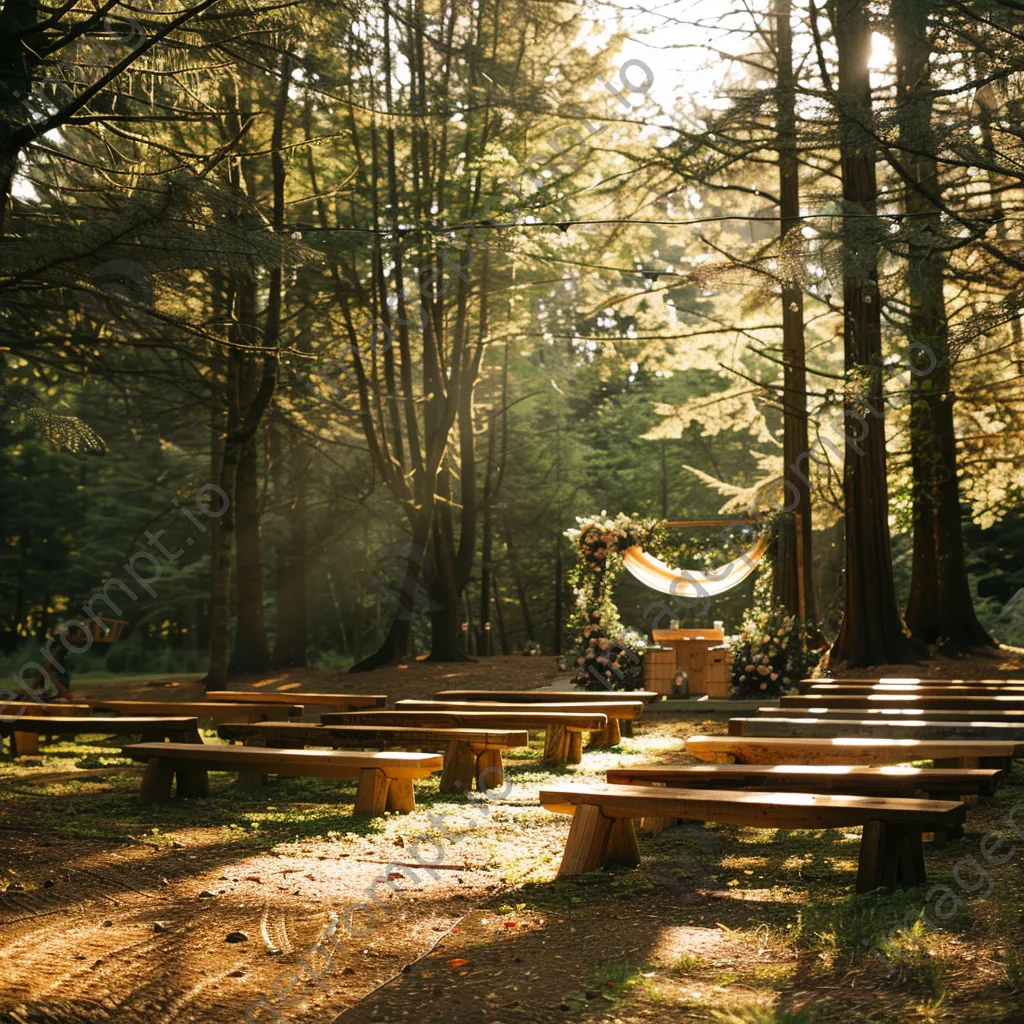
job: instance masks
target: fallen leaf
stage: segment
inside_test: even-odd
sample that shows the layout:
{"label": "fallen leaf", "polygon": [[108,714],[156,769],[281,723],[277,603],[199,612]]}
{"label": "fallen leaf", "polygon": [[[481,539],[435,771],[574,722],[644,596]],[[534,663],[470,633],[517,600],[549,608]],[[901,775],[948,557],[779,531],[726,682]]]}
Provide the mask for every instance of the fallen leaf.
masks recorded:
{"label": "fallen leaf", "polygon": [[468,960],[460,958],[455,958],[447,961],[448,966],[453,969],[457,969],[467,965],[468,964]]}

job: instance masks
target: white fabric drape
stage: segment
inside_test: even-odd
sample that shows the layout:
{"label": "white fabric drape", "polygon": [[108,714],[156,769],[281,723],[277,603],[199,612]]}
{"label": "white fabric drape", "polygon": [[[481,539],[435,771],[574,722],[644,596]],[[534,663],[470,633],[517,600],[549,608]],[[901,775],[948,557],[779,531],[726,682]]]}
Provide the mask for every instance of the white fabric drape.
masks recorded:
{"label": "white fabric drape", "polygon": [[754,571],[769,546],[769,537],[764,533],[749,550],[719,568],[711,570],[682,570],[670,566],[636,546],[628,548],[623,554],[623,561],[629,572],[648,587],[671,596],[695,598],[716,596],[735,587]]}

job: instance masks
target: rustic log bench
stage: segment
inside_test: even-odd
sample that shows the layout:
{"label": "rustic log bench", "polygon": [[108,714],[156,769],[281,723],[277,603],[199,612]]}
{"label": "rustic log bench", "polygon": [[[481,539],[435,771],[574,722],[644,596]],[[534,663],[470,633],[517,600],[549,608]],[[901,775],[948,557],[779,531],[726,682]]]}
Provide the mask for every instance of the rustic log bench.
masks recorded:
{"label": "rustic log bench", "polygon": [[401,700],[396,703],[395,709],[432,710],[473,710],[477,708],[495,711],[511,711],[531,709],[569,712],[584,711],[604,714],[608,720],[605,727],[592,733],[588,746],[592,748],[615,746],[621,742],[621,721],[636,721],[642,716],[644,705],[642,701],[606,700],[596,693],[587,701],[512,703],[473,701],[461,701]]}
{"label": "rustic log bench", "polygon": [[757,828],[820,829],[863,827],[856,887],[857,892],[914,887],[926,882],[922,832],[946,832],[963,823],[967,808],[956,802],[793,792],[726,792],[721,790],[658,788],[646,785],[566,785],[541,789],[539,803],[549,811],[574,815],[558,876],[580,875],[612,863],[636,867],[641,859],[633,821],[649,817],[720,822]]}
{"label": "rustic log bench", "polygon": [[10,737],[10,753],[12,757],[39,752],[38,739],[40,735],[58,735],[62,736],[93,735],[140,736],[147,740],[170,740],[183,743],[201,743],[197,718],[184,716],[154,717],[89,717],[80,715],[64,717],[46,715],[35,717],[26,715],[15,721],[0,721],[0,736]]}
{"label": "rustic log bench", "polygon": [[[610,769],[605,773],[608,784],[641,785],[710,789],[790,791],[888,797],[915,797],[923,795],[930,799],[973,799],[994,794],[1005,774],[995,769],[975,769],[818,765],[761,765],[705,764],[701,765],[642,765]],[[657,818],[644,818],[642,826],[646,832],[658,832],[666,826],[666,820]],[[957,825],[950,834],[936,836],[938,841],[960,838],[963,830]]]}
{"label": "rustic log bench", "polygon": [[181,797],[206,797],[209,793],[208,771],[236,771],[241,773],[358,780],[354,814],[380,815],[389,810],[407,813],[415,808],[412,780],[425,778],[443,767],[440,755],[405,752],[362,752],[283,749],[204,744],[143,743],[123,747],[124,756],[147,763],[139,799],[144,804],[164,802],[170,798],[172,779],[177,775],[177,795]]}
{"label": "rustic log bench", "polygon": [[[434,697],[439,700],[452,701],[515,703],[589,703],[605,701],[640,701],[645,705],[663,699],[663,694],[644,690],[622,691],[561,691],[547,690],[537,691],[459,689],[440,691]],[[610,720],[609,729],[604,736],[592,737],[592,746],[616,745],[622,736],[633,736],[633,720]],[[619,737],[614,736],[618,727]]]}
{"label": "rustic log bench", "polygon": [[308,746],[326,746],[371,749],[444,750],[444,768],[440,788],[441,793],[467,793],[475,783],[480,790],[499,788],[505,783],[501,751],[529,745],[527,731],[456,728],[433,728],[367,725],[316,725],[301,723],[237,723],[219,726],[218,735],[225,740],[240,740],[246,744],[292,749]]}
{"label": "rustic log bench", "polygon": [[698,736],[687,737],[686,751],[701,760],[722,763],[738,763],[755,765],[804,764],[888,765],[928,759],[938,767],[977,768],[994,768],[1005,772],[1010,769],[1017,743],[988,740],[923,740],[888,738],[865,739],[856,737],[801,739],[778,737]]}
{"label": "rustic log bench", "polygon": [[967,796],[992,796],[998,788],[1003,774],[997,769],[920,768],[908,766],[779,765],[702,764],[698,765],[641,765],[608,769],[605,777],[610,784],[679,786],[691,788],[722,788],[829,793],[894,797],[914,797],[923,793],[933,800],[940,797],[951,799]]}
{"label": "rustic log bench", "polygon": [[846,719],[823,719],[810,716],[793,717],[771,716],[752,718],[733,718],[729,720],[729,736],[819,738],[848,737],[888,737],[923,740],[959,739],[1002,740],[1016,744],[1015,756],[1024,756],[1024,723],[959,721],[933,722],[918,719],[892,720],[886,719],[866,720],[853,717],[855,711]]}
{"label": "rustic log bench", "polygon": [[891,708],[831,708],[825,704],[819,707],[761,707],[757,709],[758,717],[845,719],[853,717],[862,720],[892,720],[909,719],[930,722],[957,721],[967,720],[971,722],[1024,722],[1024,710],[1002,710],[971,713],[965,718],[966,712],[953,709],[923,709],[915,707]]}
{"label": "rustic log bench", "polygon": [[261,692],[239,691],[209,691],[205,696],[208,701],[250,704],[258,703],[332,707],[342,710],[362,708],[384,708],[387,702],[387,696],[378,694],[339,694],[311,692]]}
{"label": "rustic log bench", "polygon": [[[12,723],[26,716],[37,718],[42,717],[80,717],[88,715],[92,709],[86,704],[71,704],[55,702],[40,703],[30,701],[10,701],[0,705],[0,721]],[[39,733],[26,731],[20,734],[15,730],[12,740],[12,755],[14,750],[22,755],[39,754]]]}
{"label": "rustic log bench", "polygon": [[496,690],[457,689],[440,691],[435,695],[436,699],[446,701],[478,701],[504,703],[598,703],[612,701],[641,702],[645,705],[663,698],[662,694],[644,690],[626,691],[614,691]]}
{"label": "rustic log bench", "polygon": [[609,724],[606,715],[582,710],[572,713],[520,706],[514,711],[495,711],[480,704],[470,710],[460,711],[396,709],[379,711],[325,713],[321,717],[323,724],[364,725],[395,725],[399,726],[502,729],[544,729],[546,733],[543,761],[547,766],[582,761],[582,731],[601,731]]}
{"label": "rustic log bench", "polygon": [[140,716],[159,715],[187,715],[218,722],[284,720],[301,716],[303,710],[300,705],[290,704],[191,702],[176,702],[117,700],[96,700],[88,702],[94,710]]}
{"label": "rustic log bench", "polygon": [[814,685],[804,692],[808,695],[813,696],[878,694],[932,696],[966,696],[970,697],[1011,696],[1024,695],[1024,685],[1007,685],[1001,686],[986,684],[917,685],[885,684],[873,686],[864,684],[824,683]]}
{"label": "rustic log bench", "polygon": [[859,677],[841,678],[824,677],[822,678],[807,678],[799,680],[797,685],[801,690],[808,689],[812,686],[822,684],[859,685],[873,686],[881,684],[941,686],[955,684],[976,686],[981,685],[999,687],[1007,685],[1024,686],[1024,679],[1019,678],[999,679],[954,679],[906,677],[883,677],[879,678]]}
{"label": "rustic log bench", "polygon": [[979,712],[999,710],[1024,710],[1024,691],[1018,695],[999,694],[988,696],[917,695],[886,692],[880,693],[826,695],[785,695],[780,698],[780,706],[785,707],[803,708],[821,706],[824,702],[831,708],[911,707],[934,710],[960,710],[969,716]]}

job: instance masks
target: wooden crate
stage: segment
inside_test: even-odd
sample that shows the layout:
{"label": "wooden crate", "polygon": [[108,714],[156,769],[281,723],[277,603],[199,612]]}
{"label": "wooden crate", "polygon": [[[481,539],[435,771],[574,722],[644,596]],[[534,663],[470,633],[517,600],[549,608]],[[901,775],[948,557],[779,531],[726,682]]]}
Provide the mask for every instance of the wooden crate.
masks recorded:
{"label": "wooden crate", "polygon": [[644,685],[647,690],[662,694],[671,695],[675,688],[675,679],[677,670],[675,649],[671,647],[648,647],[644,654]]}

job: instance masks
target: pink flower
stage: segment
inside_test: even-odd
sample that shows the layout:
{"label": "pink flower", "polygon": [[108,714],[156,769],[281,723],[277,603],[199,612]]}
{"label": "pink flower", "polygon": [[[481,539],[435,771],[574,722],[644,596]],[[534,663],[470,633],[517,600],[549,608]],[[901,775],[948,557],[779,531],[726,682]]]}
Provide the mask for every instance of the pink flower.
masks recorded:
{"label": "pink flower", "polygon": [[596,638],[591,638],[589,641],[589,647],[594,648],[598,647],[598,642]]}
{"label": "pink flower", "polygon": [[583,637],[589,637],[593,628],[589,624],[583,628]]}
{"label": "pink flower", "polygon": [[760,689],[762,690],[766,690],[767,688],[767,683],[763,681],[760,685]]}
{"label": "pink flower", "polygon": [[600,638],[598,641],[598,645],[601,650],[607,650],[610,645],[610,641],[606,638]]}

